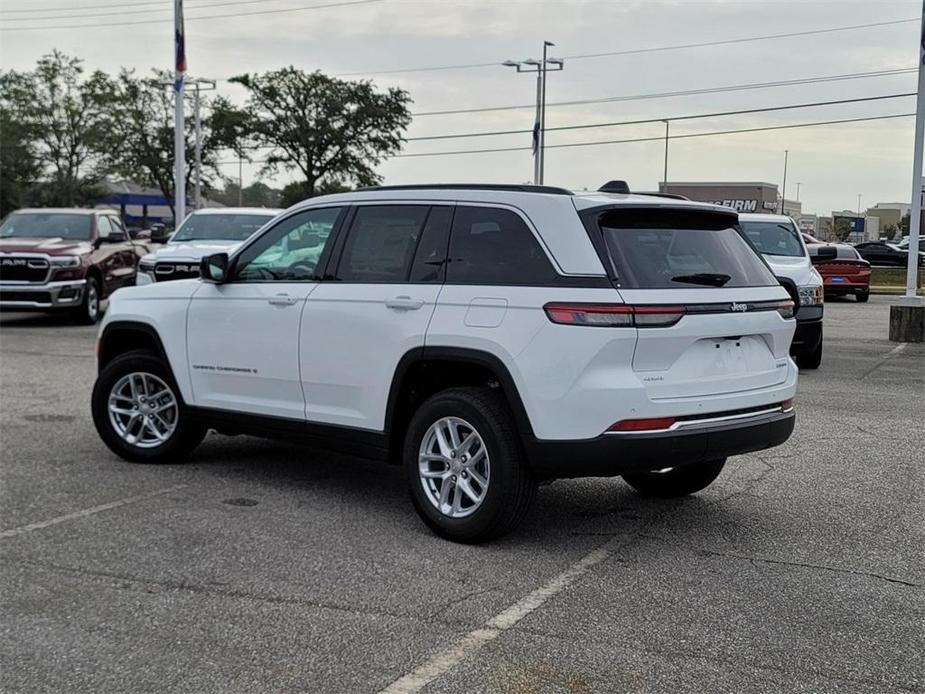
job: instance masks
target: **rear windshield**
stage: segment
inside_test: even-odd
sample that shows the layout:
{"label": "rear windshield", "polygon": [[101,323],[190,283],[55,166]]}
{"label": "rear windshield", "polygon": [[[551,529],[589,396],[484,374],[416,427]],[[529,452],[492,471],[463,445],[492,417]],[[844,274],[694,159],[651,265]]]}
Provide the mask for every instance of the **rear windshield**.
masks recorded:
{"label": "rear windshield", "polygon": [[12,213],[0,226],[0,238],[59,238],[71,240],[89,240],[91,235],[91,215],[87,214],[57,213],[29,213]]}
{"label": "rear windshield", "polygon": [[740,220],[740,224],[745,234],[752,243],[761,253],[773,255],[792,257],[800,257],[804,256],[803,246],[800,242],[798,232],[794,225],[788,222],[766,221],[746,221]]}
{"label": "rear windshield", "polygon": [[638,210],[617,209],[604,212],[598,220],[618,285],[627,288],[673,288],[770,286],[779,284],[773,274],[754,250],[735,227],[735,217],[731,215],[680,210]]}
{"label": "rear windshield", "polygon": [[251,214],[194,214],[187,218],[174,235],[170,242],[202,240],[228,240],[243,241],[274,217],[269,213],[265,215]]}

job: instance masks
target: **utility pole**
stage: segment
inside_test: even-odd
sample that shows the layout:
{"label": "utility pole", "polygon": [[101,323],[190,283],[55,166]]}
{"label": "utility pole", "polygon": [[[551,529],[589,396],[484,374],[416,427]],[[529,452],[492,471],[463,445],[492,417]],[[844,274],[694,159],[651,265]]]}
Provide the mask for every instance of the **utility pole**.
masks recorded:
{"label": "utility pole", "polygon": [[783,178],[781,196],[781,206],[780,213],[782,216],[785,212],[785,201],[786,183],[788,162],[789,150],[785,150],[785,157],[783,173]]}
{"label": "utility pole", "polygon": [[195,209],[202,209],[202,170],[201,153],[202,149],[201,116],[200,112],[201,106],[201,101],[200,97],[201,91],[215,90],[216,86],[215,81],[204,79],[189,80],[189,83],[195,86],[195,199]]}
{"label": "utility pole", "polygon": [[664,162],[663,180],[664,188],[663,192],[667,192],[668,174],[668,163],[669,141],[669,120],[664,120],[665,126]]}
{"label": "utility pole", "polygon": [[185,172],[185,130],[184,107],[184,87],[186,66],[184,24],[183,20],[183,0],[175,0],[175,38],[175,78],[174,82],[175,100],[175,135],[174,142],[175,154],[174,192],[175,196],[174,211],[174,228],[178,228],[185,218],[186,189]]}
{"label": "utility pole", "polygon": [[547,71],[561,71],[564,67],[564,60],[548,57],[548,48],[556,44],[544,40],[542,59],[527,59],[522,61],[506,60],[501,65],[516,68],[517,73],[526,72],[537,72],[537,97],[536,116],[533,131],[534,177],[534,184],[539,185],[543,184],[544,178],[546,84]]}
{"label": "utility pole", "polygon": [[800,192],[801,182],[796,182],[796,201],[800,203]]}
{"label": "utility pole", "polygon": [[238,198],[238,205],[239,207],[243,206],[243,157],[239,155],[238,166],[238,181],[239,185]]}

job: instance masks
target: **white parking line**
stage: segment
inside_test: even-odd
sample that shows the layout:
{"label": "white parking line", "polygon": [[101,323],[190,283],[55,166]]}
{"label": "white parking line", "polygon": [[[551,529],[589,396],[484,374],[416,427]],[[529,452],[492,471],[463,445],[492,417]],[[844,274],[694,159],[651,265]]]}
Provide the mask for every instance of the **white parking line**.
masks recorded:
{"label": "white parking line", "polygon": [[183,484],[144,494],[125,498],[104,504],[63,515],[46,520],[6,530],[0,532],[0,539],[22,535],[32,531],[91,515],[123,506],[139,501],[162,495],[185,488],[187,484]]}
{"label": "white parking line", "polygon": [[493,617],[482,627],[472,630],[442,651],[434,655],[421,665],[383,689],[379,694],[415,694],[431,682],[452,669],[464,659],[504,633],[582,576],[590,569],[612,555],[618,540],[614,538],[586,555],[545,584]]}
{"label": "white parking line", "polygon": [[887,359],[905,350],[909,343],[899,343],[892,349],[886,354],[884,358]]}

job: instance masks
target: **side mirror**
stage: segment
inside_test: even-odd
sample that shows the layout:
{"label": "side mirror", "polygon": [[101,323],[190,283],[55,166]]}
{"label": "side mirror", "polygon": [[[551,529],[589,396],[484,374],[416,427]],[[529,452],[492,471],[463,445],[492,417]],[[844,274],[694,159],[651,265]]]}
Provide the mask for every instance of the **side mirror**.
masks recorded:
{"label": "side mirror", "polygon": [[200,274],[203,280],[209,282],[217,284],[223,283],[228,280],[229,257],[227,253],[216,253],[202,258],[200,262]]}
{"label": "side mirror", "polygon": [[822,245],[817,248],[815,254],[816,259],[821,260],[833,260],[837,258],[837,248],[833,245]]}

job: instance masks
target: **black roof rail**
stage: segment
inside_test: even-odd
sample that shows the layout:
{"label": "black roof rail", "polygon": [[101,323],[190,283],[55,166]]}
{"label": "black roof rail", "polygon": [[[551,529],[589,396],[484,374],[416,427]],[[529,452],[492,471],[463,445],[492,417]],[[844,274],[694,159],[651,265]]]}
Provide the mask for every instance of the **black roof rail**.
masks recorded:
{"label": "black roof rail", "polygon": [[630,189],[626,181],[620,180],[610,180],[599,188],[598,192],[622,194],[630,194]]}
{"label": "black roof rail", "polygon": [[357,192],[374,191],[426,190],[473,190],[520,192],[566,195],[574,195],[572,191],[561,187],[525,184],[409,184],[403,185],[373,186],[358,188]]}

